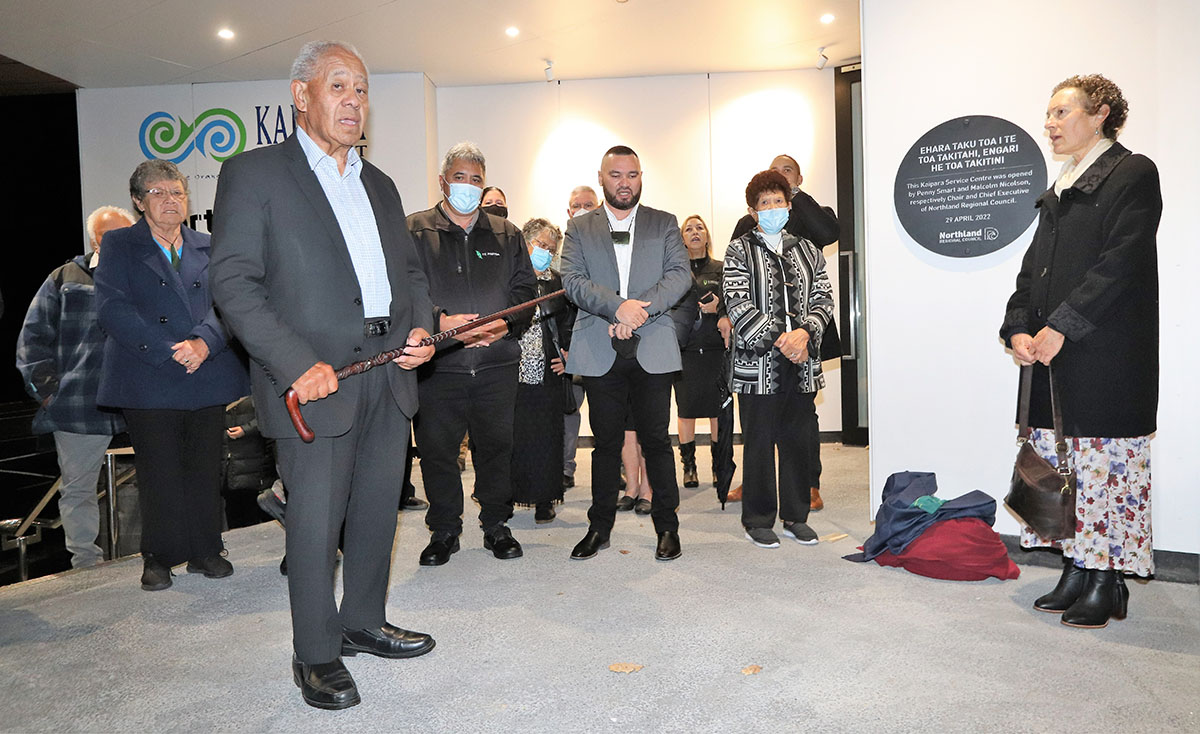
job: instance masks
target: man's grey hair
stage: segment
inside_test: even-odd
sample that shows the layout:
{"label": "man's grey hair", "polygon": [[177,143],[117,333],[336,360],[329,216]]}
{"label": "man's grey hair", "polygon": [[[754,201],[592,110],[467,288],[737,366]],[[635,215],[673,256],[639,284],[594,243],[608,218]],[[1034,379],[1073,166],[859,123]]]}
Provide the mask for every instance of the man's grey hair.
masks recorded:
{"label": "man's grey hair", "polygon": [[[178,181],[186,195],[188,191],[188,181],[173,162],[156,159],[149,159],[138,165],[131,176],[129,185],[131,198],[136,200],[144,198],[148,186],[151,182],[168,181]],[[141,212],[139,208],[139,217]]]}
{"label": "man's grey hair", "polygon": [[440,173],[444,176],[450,169],[456,161],[463,160],[479,165],[482,172],[486,175],[486,167],[485,158],[482,152],[476,144],[470,141],[463,141],[451,147],[446,153],[443,159]]}
{"label": "man's grey hair", "polygon": [[101,218],[107,215],[114,215],[123,217],[132,225],[138,220],[131,212],[121,207],[110,205],[106,205],[97,208],[87,217],[86,224],[86,230],[90,244],[98,246],[100,244],[96,239],[96,225]]}
{"label": "man's grey hair", "polygon": [[595,190],[591,186],[585,185],[580,185],[571,190],[569,197],[569,201],[574,199],[579,194],[585,192],[591,193],[599,203],[600,198]]}
{"label": "man's grey hair", "polygon": [[291,66],[290,79],[294,81],[310,82],[314,77],[321,59],[326,53],[335,50],[342,50],[351,54],[356,57],[366,71],[367,67],[364,59],[354,46],[346,42],[329,40],[318,40],[306,43],[302,48]]}

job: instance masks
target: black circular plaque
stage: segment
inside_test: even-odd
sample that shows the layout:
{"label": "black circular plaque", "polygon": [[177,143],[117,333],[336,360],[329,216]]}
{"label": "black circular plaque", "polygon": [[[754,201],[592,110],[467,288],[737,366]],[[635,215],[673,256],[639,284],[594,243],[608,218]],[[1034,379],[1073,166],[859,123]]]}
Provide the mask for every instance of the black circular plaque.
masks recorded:
{"label": "black circular plaque", "polygon": [[1044,155],[1032,137],[1011,121],[983,115],[952,119],[929,130],[908,150],[897,171],[894,198],[897,216],[910,237],[927,250],[943,256],[963,258],[981,256],[1003,248],[1023,233],[1037,215],[1034,205],[1047,183]]}

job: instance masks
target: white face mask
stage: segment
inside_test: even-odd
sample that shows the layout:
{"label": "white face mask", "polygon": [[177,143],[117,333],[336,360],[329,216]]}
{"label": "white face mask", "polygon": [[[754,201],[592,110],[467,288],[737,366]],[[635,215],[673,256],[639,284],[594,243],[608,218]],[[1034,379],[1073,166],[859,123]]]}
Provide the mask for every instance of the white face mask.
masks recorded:
{"label": "white face mask", "polygon": [[590,210],[581,208],[572,214],[572,218],[576,218],[588,214],[595,209]]}

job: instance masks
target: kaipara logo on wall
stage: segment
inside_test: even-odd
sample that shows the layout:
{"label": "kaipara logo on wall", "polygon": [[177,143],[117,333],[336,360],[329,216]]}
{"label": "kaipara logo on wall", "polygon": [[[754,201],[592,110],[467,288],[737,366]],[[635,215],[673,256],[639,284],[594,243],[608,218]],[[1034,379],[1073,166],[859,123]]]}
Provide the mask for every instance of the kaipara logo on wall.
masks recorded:
{"label": "kaipara logo on wall", "polygon": [[246,132],[242,120],[230,110],[223,108],[213,108],[203,112],[190,124],[163,111],[154,112],[144,119],[139,129],[139,141],[142,152],[148,159],[155,158],[180,163],[195,151],[219,163],[243,151],[246,143]]}

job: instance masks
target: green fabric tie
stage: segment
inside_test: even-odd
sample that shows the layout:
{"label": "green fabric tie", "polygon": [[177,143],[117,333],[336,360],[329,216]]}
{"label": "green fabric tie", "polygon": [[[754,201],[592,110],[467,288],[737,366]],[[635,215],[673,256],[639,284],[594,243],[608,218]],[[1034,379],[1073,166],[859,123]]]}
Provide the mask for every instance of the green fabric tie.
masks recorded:
{"label": "green fabric tie", "polygon": [[177,273],[180,269],[181,263],[181,258],[177,249],[173,245],[170,249],[170,264]]}
{"label": "green fabric tie", "polygon": [[936,497],[932,495],[924,495],[913,501],[912,505],[930,514],[935,514],[938,510],[947,500]]}

